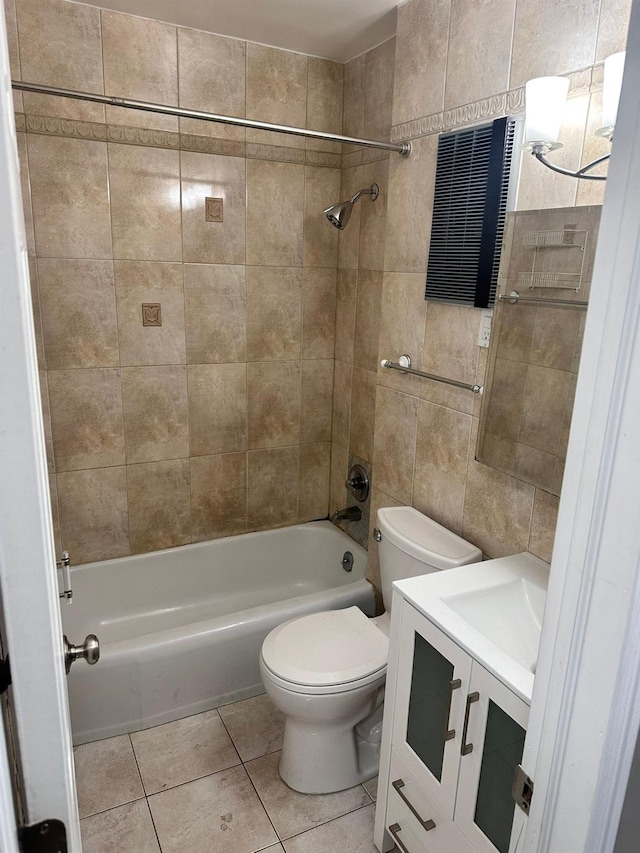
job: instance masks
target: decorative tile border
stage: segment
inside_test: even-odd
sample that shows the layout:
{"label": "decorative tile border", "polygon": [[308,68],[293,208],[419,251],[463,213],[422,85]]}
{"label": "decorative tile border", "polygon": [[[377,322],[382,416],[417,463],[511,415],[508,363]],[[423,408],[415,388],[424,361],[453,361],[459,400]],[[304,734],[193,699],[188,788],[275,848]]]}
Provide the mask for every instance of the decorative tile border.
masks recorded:
{"label": "decorative tile border", "polygon": [[153,147],[173,149],[175,150],[180,148],[180,137],[178,133],[169,131],[150,129],[120,125],[106,125],[107,133],[107,141],[111,142],[128,144],[147,147]]}
{"label": "decorative tile border", "polygon": [[40,134],[62,136],[100,141],[107,141],[107,125],[98,123],[25,114],[25,132]]}
{"label": "decorative tile border", "polygon": [[15,113],[16,130],[35,134],[50,135],[89,140],[219,155],[233,156],[331,168],[341,168],[341,154],[240,141],[122,125],[115,125],[19,113]]}
{"label": "decorative tile border", "polygon": [[[524,87],[519,87],[501,94],[394,126],[391,133],[391,140],[397,142],[416,138],[475,123],[502,115],[516,115],[524,113]],[[570,80],[569,96],[579,96],[602,87],[602,62],[600,64],[564,75]]]}

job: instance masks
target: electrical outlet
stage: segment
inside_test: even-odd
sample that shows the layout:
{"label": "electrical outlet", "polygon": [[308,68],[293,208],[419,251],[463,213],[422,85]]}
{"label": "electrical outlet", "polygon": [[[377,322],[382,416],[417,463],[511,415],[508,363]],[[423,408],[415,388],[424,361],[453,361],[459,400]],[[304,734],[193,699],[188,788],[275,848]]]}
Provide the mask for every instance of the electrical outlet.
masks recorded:
{"label": "electrical outlet", "polygon": [[478,337],[478,346],[481,347],[488,348],[491,334],[491,328],[493,313],[493,309],[483,309],[481,313],[481,319]]}

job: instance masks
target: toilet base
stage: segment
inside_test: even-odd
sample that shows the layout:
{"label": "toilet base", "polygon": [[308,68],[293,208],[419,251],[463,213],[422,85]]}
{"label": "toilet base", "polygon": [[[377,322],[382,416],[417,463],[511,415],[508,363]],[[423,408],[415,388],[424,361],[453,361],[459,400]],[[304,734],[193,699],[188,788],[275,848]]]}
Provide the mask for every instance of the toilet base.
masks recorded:
{"label": "toilet base", "polygon": [[367,718],[354,727],[353,720],[343,726],[312,726],[290,718],[286,719],[283,747],[279,768],[280,777],[293,790],[307,794],[326,794],[348,789],[375,776],[378,771],[382,708],[380,704]]}

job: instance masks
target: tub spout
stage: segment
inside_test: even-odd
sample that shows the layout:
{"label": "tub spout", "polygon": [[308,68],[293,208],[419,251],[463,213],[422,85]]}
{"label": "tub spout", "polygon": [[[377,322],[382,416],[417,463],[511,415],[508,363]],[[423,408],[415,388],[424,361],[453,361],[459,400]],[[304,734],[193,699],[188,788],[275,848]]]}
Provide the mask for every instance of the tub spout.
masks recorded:
{"label": "tub spout", "polygon": [[330,519],[332,524],[337,524],[342,521],[360,521],[362,517],[362,512],[359,506],[353,506],[334,512]]}

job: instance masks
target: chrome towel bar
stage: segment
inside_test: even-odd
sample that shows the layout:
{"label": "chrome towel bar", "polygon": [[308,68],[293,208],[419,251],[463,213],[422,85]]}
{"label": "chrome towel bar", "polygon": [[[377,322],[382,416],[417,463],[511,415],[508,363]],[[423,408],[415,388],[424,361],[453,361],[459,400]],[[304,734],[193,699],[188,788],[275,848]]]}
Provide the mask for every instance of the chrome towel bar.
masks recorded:
{"label": "chrome towel bar", "polygon": [[589,305],[587,301],[570,300],[536,297],[521,297],[518,291],[513,290],[508,294],[499,295],[499,301],[514,304],[519,303],[543,305],[561,305],[573,307],[585,308]]}
{"label": "chrome towel bar", "polygon": [[404,354],[399,357],[399,362],[395,363],[387,359],[382,359],[380,363],[383,368],[395,370],[405,373],[447,384],[466,390],[472,391],[475,394],[482,394],[483,390],[481,385],[465,383],[416,370],[411,367],[411,359],[409,355]]}

